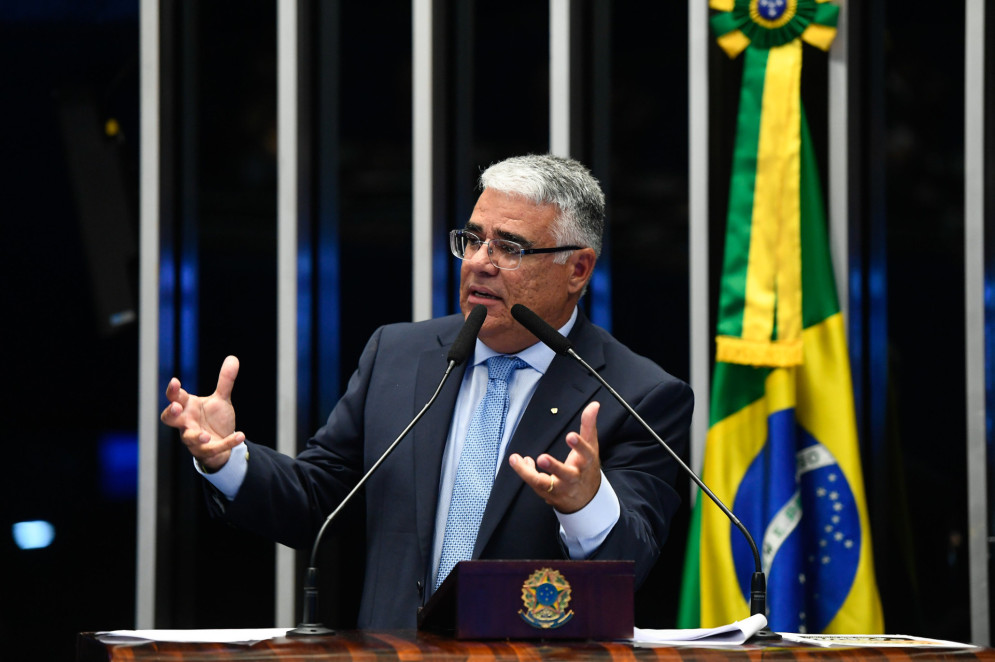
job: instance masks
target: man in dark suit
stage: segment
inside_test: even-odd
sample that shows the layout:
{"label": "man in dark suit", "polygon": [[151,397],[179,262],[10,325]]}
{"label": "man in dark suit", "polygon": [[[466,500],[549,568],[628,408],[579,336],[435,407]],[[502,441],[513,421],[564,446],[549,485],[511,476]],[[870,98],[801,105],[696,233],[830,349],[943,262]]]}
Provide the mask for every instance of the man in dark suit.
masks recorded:
{"label": "man in dark suit", "polygon": [[[576,161],[547,155],[516,157],[491,166],[481,176],[482,192],[465,227],[450,234],[451,251],[462,260],[460,298],[463,315],[383,327],[372,336],[345,393],[323,426],[295,459],[248,441],[236,428],[231,393],[239,364],[233,356],[224,361],[215,394],[202,398],[185,392],[175,378],[169,383],[162,421],[178,428],[200,471],[213,485],[212,511],[237,525],[296,548],[309,548],[321,523],[430,397],[446,365],[446,354],[470,309],[482,303],[488,310],[472,358],[456,370],[432,408],[365,486],[366,566],[358,626],[366,628],[413,628],[417,611],[460,558],[634,559],[637,587],[654,564],[680,499],[674,490],[677,465],[597,382],[571,360],[556,356],[510,316],[510,307],[521,302],[571,339],[578,353],[606,378],[679,453],[685,452],[693,400],[690,388],[586,320],[576,305],[592,274],[601,245],[605,202],[597,181]],[[515,364],[496,379],[493,364]],[[492,437],[485,455],[480,455],[481,437]],[[488,406],[504,397],[499,417]]]}

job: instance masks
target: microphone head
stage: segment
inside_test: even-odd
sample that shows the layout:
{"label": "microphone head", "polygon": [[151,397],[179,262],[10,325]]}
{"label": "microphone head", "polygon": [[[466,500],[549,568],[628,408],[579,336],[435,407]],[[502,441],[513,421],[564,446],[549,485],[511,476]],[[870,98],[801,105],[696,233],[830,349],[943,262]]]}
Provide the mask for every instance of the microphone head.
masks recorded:
{"label": "microphone head", "polygon": [[453,362],[458,365],[464,362],[473,351],[476,339],[485,320],[487,313],[486,305],[478,304],[471,310],[450,349],[446,361]]}
{"label": "microphone head", "polygon": [[567,354],[568,350],[572,349],[572,343],[549,324],[530,309],[521,304],[514,304],[511,309],[512,316],[524,327],[555,352],[559,354]]}

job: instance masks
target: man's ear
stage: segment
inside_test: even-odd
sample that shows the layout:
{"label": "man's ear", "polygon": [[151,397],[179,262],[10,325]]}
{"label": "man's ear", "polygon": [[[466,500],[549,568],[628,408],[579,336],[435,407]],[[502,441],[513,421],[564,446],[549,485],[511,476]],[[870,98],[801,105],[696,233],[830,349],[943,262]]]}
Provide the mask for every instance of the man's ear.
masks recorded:
{"label": "man's ear", "polygon": [[568,288],[571,293],[578,293],[582,292],[593,273],[594,268],[597,258],[595,252],[592,248],[585,248],[574,251],[567,262],[571,265],[571,271],[568,283]]}

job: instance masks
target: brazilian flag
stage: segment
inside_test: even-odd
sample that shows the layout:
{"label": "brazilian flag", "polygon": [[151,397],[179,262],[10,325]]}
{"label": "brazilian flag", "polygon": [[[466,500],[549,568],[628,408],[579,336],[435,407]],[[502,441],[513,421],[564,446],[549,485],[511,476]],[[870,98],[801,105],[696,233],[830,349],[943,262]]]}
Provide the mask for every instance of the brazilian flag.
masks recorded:
{"label": "brazilian flag", "polygon": [[[702,477],[739,518],[757,541],[768,585],[767,620],[775,632],[880,633],[884,625],[873,565],[870,532],[859,455],[848,353],[828,247],[825,208],[809,132],[800,99],[802,39],[826,49],[834,36],[838,7],[818,0],[712,0],[711,7],[723,11],[712,18],[721,45],[732,57],[746,51],[731,183],[724,262],[717,326],[717,353]],[[678,626],[711,627],[741,619],[749,615],[749,590],[755,561],[741,534],[710,501],[699,494],[692,520]]]}

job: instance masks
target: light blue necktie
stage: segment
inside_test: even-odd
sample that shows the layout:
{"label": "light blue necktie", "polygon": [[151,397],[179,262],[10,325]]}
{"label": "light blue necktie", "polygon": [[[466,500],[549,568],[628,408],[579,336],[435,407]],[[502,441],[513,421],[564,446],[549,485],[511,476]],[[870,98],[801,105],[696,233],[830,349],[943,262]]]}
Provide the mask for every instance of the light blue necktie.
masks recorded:
{"label": "light blue necktie", "polygon": [[485,395],[472,417],[461,453],[453,488],[438,571],[435,581],[435,589],[439,587],[457,562],[471,558],[480,523],[491,489],[496,471],[497,454],[503,435],[509,404],[508,382],[514,371],[529,365],[517,357],[498,355],[487,360],[488,383]]}

